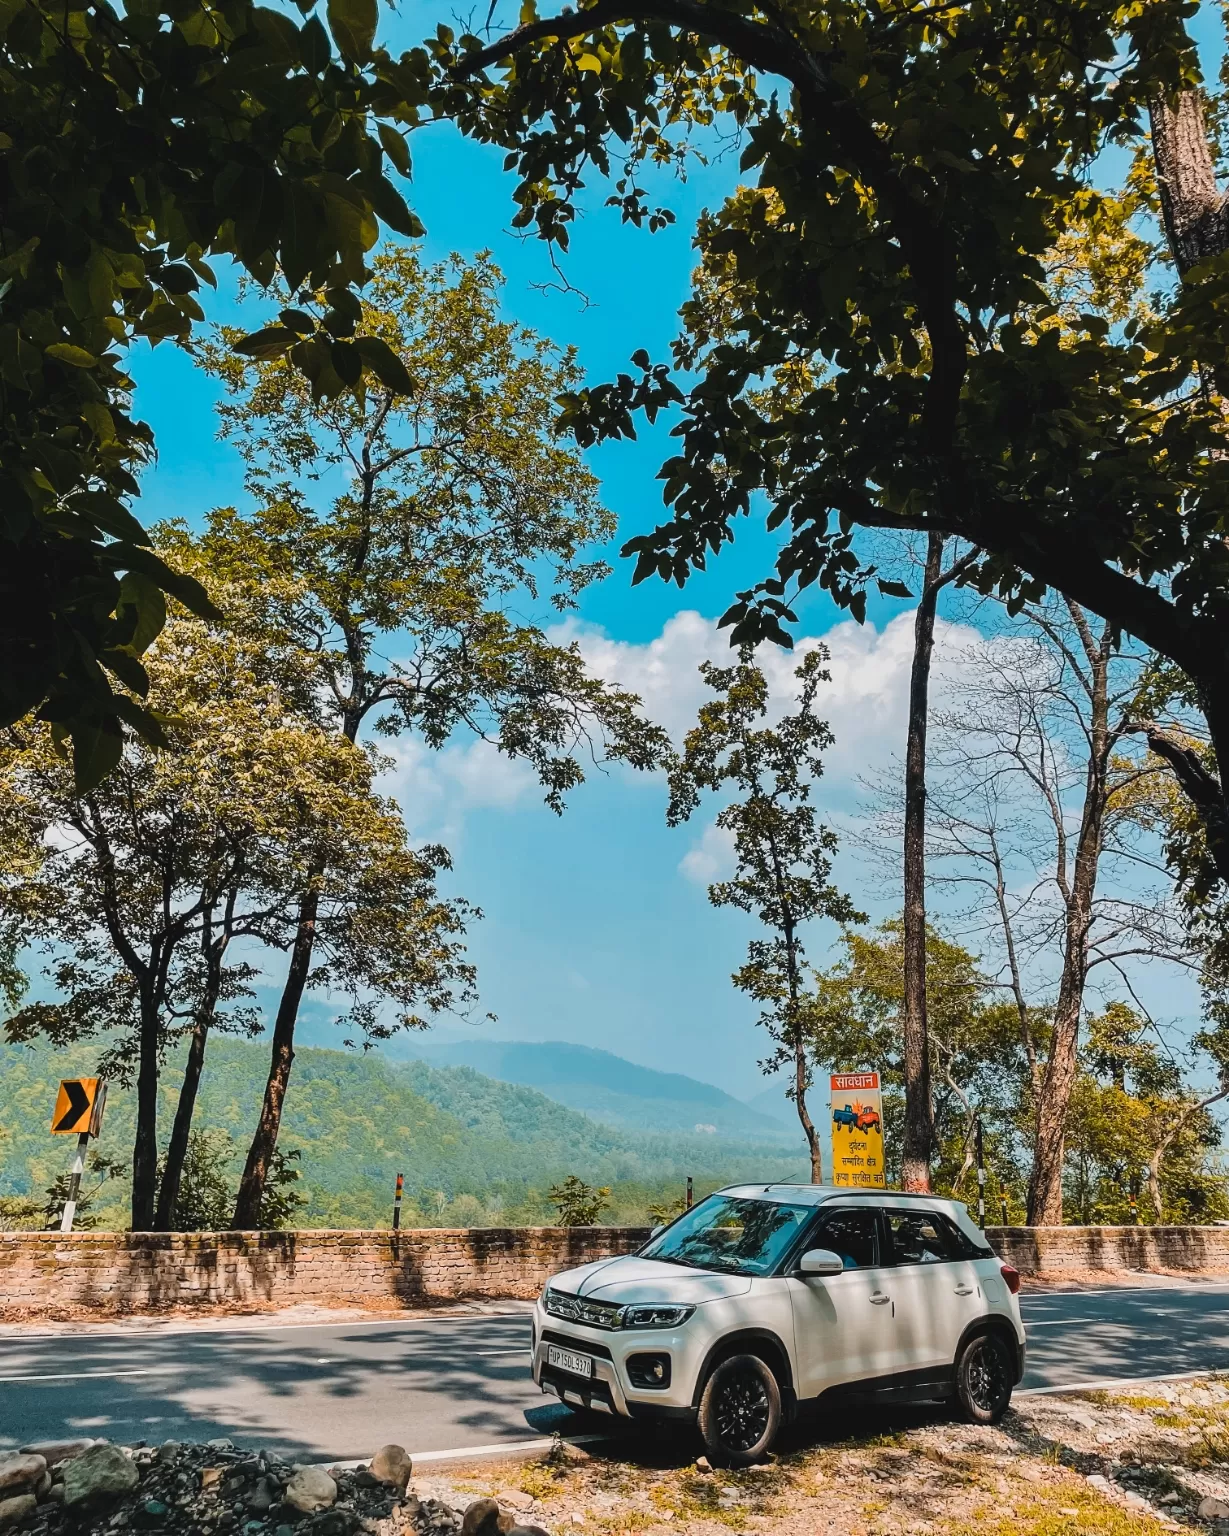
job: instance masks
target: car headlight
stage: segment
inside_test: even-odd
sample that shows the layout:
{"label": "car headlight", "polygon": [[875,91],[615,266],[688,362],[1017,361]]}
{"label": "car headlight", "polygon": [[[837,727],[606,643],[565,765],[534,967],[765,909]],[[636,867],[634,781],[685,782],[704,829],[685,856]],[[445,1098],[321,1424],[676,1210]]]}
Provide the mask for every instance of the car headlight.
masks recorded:
{"label": "car headlight", "polygon": [[681,1326],[691,1317],[695,1310],[694,1306],[655,1304],[629,1305],[623,1309],[622,1326],[628,1328],[667,1328]]}

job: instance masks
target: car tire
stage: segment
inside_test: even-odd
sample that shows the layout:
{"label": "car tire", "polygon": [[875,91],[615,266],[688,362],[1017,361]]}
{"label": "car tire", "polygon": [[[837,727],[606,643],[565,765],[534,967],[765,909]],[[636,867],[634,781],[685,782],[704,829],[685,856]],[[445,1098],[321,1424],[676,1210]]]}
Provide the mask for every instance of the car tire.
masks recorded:
{"label": "car tire", "polygon": [[955,1365],[956,1394],[962,1415],[967,1422],[978,1424],[996,1424],[1002,1419],[1010,1403],[1016,1373],[1007,1344],[998,1332],[988,1332],[973,1336],[961,1349]]}
{"label": "car tire", "polygon": [[772,1445],[781,1424],[782,1406],[780,1390],[773,1372],[760,1357],[750,1354],[739,1354],[720,1362],[708,1377],[699,1405],[698,1424],[710,1461],[729,1466],[748,1466],[761,1459]]}

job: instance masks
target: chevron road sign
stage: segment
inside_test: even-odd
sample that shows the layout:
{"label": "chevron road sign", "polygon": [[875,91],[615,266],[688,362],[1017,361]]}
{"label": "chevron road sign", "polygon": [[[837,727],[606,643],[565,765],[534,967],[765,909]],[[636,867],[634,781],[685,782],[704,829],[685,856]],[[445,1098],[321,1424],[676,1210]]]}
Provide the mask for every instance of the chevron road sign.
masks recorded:
{"label": "chevron road sign", "polygon": [[106,1083],[101,1078],[61,1080],[50,1129],[53,1135],[77,1135],[77,1148],[70,1175],[69,1189],[61,1220],[61,1233],[71,1232],[79,1196],[86,1151],[91,1136],[96,1138],[100,1135],[106,1099]]}
{"label": "chevron road sign", "polygon": [[86,1134],[97,1136],[101,1128],[102,1105],[106,1097],[101,1078],[61,1080],[51,1124],[51,1133],[55,1135]]}

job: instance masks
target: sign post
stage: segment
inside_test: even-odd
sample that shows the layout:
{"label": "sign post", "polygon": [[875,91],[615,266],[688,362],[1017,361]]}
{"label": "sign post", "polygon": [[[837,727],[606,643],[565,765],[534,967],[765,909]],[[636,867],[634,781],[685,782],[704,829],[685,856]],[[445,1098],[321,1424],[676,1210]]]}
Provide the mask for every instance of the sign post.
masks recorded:
{"label": "sign post", "polygon": [[979,1228],[985,1230],[985,1201],[986,1171],[985,1166],[982,1122],[980,1116],[975,1121],[975,1141],[978,1188],[978,1220]]}
{"label": "sign post", "polygon": [[106,1099],[106,1083],[102,1079],[61,1079],[50,1130],[53,1135],[77,1135],[77,1147],[71,1170],[68,1195],[62,1215],[60,1232],[71,1233],[77,1206],[86,1153],[91,1136],[96,1138],[100,1135]]}
{"label": "sign post", "polygon": [[403,1174],[399,1172],[396,1177],[395,1196],[392,1223],[392,1231],[398,1231],[400,1227],[401,1214],[403,1195]]}
{"label": "sign post", "polygon": [[833,1184],[838,1186],[876,1188],[886,1187],[880,1078],[878,1072],[869,1071],[857,1073],[832,1074],[830,1078],[832,1129]]}
{"label": "sign post", "polygon": [[686,1184],[686,1207],[689,1211],[692,1208],[694,1199],[693,1190],[693,1177],[688,1174]]}

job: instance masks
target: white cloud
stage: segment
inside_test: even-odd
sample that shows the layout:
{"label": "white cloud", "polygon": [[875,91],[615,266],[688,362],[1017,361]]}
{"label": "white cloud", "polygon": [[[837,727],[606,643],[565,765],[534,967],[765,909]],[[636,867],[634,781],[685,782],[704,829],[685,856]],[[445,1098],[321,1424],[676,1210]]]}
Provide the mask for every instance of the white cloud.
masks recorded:
{"label": "white cloud", "polygon": [[[821,642],[829,649],[831,681],[821,688],[817,707],[832,727],[836,743],[826,755],[823,803],[850,810],[859,793],[859,781],[885,767],[903,751],[913,639],[913,614],[905,612],[880,629],[846,620],[819,636],[801,637],[792,653],[765,644],[756,656],[769,681],[773,715],[787,710],[796,690],[795,672],[805,654]],[[659,635],[643,644],[614,639],[601,629],[571,620],[552,629],[551,638],[560,643],[576,641],[592,672],[638,693],[648,714],[679,742],[694,722],[698,708],[710,694],[697,669],[707,659],[726,666],[733,660],[727,637],[714,620],[688,609],[669,618]],[[481,808],[513,812],[540,805],[542,796],[531,768],[482,741],[461,742],[435,753],[410,738],[381,746],[395,761],[382,783],[401,805],[415,837],[457,838],[467,812]],[[733,867],[730,837],[708,825],[679,866],[688,879],[706,885]],[[978,636],[975,630],[937,622],[933,691],[940,700],[955,652]]]}
{"label": "white cloud", "polygon": [[719,827],[713,822],[704,828],[699,841],[684,855],[678,867],[686,878],[698,884],[706,886],[731,873],[734,867],[734,841],[732,833]]}

